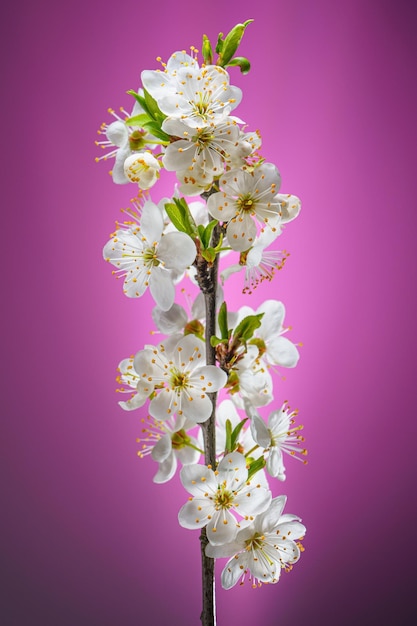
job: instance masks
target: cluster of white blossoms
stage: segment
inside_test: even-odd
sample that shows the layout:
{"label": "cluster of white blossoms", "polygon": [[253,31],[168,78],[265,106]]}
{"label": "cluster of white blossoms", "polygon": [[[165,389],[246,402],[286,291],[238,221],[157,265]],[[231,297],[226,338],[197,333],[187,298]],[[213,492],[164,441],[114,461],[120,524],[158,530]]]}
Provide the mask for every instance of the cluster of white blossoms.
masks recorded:
{"label": "cluster of white blossoms", "polygon": [[[287,258],[288,252],[269,249],[290,221],[299,215],[301,204],[296,195],[280,193],[281,176],[276,166],[260,156],[261,138],[259,131],[247,131],[245,123],[233,113],[243,97],[240,89],[232,85],[227,67],[238,66],[244,73],[250,69],[248,60],[234,55],[249,21],[236,26],[225,38],[218,36],[216,64],[208,38],[203,39],[203,59],[200,65],[197,50],[175,52],[159,69],[142,71],[139,91],[131,93],[135,100],[131,115],[122,109],[120,116],[110,110],[116,121],[101,126],[99,133],[106,138],[96,143],[107,152],[100,160],[114,159],[112,175],[115,184],[135,183],[139,193],[124,222],[118,223],[103,251],[104,259],[114,266],[113,273],[123,280],[123,293],[130,298],[140,298],[148,289],[155,303],[152,316],[159,339],[155,345],[147,345],[118,364],[119,392],[129,396],[118,404],[126,411],[140,410],[142,424],[139,457],[150,456],[159,465],[153,481],[162,484],[172,479],[180,466],[180,480],[190,496],[179,512],[179,524],[188,529],[205,529],[207,557],[230,557],[220,578],[225,589],[247,579],[254,585],[278,582],[282,568],[288,572],[300,556],[305,528],[298,517],[283,513],[286,496],[273,497],[267,476],[285,481],[284,455],[306,462],[302,426],[294,425],[297,411],[291,411],[286,401],[273,406],[266,421],[259,411],[274,402],[274,376],[282,368],[295,368],[300,357],[297,345],[286,336],[284,303],[271,298],[255,309],[245,305],[234,311],[228,309],[225,284],[231,274],[244,270],[243,294],[250,294],[259,283],[272,280]],[[172,197],[152,201],[149,190],[166,170],[175,173],[178,182]],[[179,283],[186,278],[200,290],[188,311],[176,301]],[[227,259],[230,252],[233,260],[218,273],[219,259]]]}

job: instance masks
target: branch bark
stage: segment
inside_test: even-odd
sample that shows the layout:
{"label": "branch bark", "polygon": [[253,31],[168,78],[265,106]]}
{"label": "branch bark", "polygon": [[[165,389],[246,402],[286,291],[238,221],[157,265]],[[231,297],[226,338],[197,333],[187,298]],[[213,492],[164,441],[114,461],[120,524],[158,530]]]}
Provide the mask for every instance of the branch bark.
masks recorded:
{"label": "branch bark", "polygon": [[[215,351],[210,342],[211,336],[216,334],[216,317],[217,307],[216,296],[217,290],[219,258],[218,254],[212,264],[201,258],[196,262],[198,283],[205,299],[206,323],[205,333],[206,349],[206,365],[216,365]],[[202,566],[202,599],[203,603],[201,617],[202,626],[215,626],[216,622],[215,600],[214,559],[207,557],[205,551],[208,541],[205,528],[203,528],[200,537],[201,558]],[[216,464],[216,444],[215,433],[217,393],[209,394],[212,404],[212,412],[210,418],[202,424],[206,465],[211,465],[215,470]],[[212,240],[212,247],[216,246],[220,238],[221,229],[218,224],[213,231]]]}

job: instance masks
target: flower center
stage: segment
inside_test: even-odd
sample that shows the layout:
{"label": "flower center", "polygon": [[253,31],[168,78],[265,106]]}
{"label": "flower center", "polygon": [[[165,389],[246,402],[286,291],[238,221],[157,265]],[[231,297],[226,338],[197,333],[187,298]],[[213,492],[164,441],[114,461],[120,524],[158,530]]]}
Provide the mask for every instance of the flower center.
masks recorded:
{"label": "flower center", "polygon": [[197,134],[192,137],[192,142],[193,141],[200,152],[211,145],[215,137],[215,136],[207,127],[202,129],[197,129]]}
{"label": "flower center", "polygon": [[176,368],[172,368],[170,372],[171,373],[170,384],[172,389],[178,394],[184,390],[188,387],[189,376],[188,373],[180,371]]}
{"label": "flower center", "polygon": [[209,114],[212,112],[209,110],[210,104],[210,96],[206,93],[199,92],[197,99],[189,103],[193,106],[195,114],[203,119],[207,119],[207,114]]}
{"label": "flower center", "polygon": [[145,264],[148,265],[156,267],[156,266],[160,265],[160,262],[157,257],[156,251],[156,247],[155,246],[151,248],[148,248],[143,252],[142,257]]}
{"label": "flower center", "polygon": [[226,489],[224,485],[219,485],[217,493],[214,499],[214,503],[216,510],[227,509],[231,508],[233,504],[234,496],[233,492]]}
{"label": "flower center", "polygon": [[246,550],[249,551],[252,549],[261,549],[263,545],[265,537],[259,533],[255,533],[253,536],[245,541],[246,546]]}
{"label": "flower center", "polygon": [[246,195],[244,196],[240,196],[236,202],[239,212],[246,212],[253,213],[254,211],[254,202],[251,196],[250,195]]}
{"label": "flower center", "polygon": [[187,435],[185,430],[181,428],[181,430],[174,433],[171,437],[172,445],[173,449],[177,450],[181,449],[185,447],[189,444],[190,440],[190,439]]}

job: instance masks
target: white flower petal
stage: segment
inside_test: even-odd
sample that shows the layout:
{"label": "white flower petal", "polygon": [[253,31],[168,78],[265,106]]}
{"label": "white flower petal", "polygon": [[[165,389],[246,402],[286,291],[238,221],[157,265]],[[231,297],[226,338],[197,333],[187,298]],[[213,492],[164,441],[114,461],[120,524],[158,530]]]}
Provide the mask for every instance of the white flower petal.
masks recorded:
{"label": "white flower petal", "polygon": [[184,487],[191,495],[196,496],[199,500],[206,492],[215,493],[217,489],[217,481],[213,471],[205,465],[194,464],[196,465],[187,465],[182,468],[180,474],[181,481]]}
{"label": "white flower petal", "polygon": [[270,490],[258,485],[256,481],[256,475],[251,482],[251,486],[247,489],[242,490],[235,498],[236,502],[239,506],[239,513],[243,516],[253,516],[263,512],[269,507],[271,500],[271,494]]}
{"label": "white flower petal", "polygon": [[188,320],[187,314],[183,307],[175,303],[174,303],[168,311],[164,311],[158,306],[154,307],[152,311],[152,318],[159,331],[165,334],[170,335],[180,331],[182,331]]}
{"label": "white flower petal", "polygon": [[237,533],[238,527],[235,516],[227,509],[221,509],[220,511],[216,511],[215,515],[209,521],[206,529],[207,537],[212,545],[220,545],[231,542],[235,539]]}
{"label": "white flower petal", "polygon": [[211,415],[213,408],[210,398],[205,394],[197,390],[195,393],[189,393],[187,398],[182,403],[182,409],[184,414],[187,418],[195,423],[201,423],[206,421]]}
{"label": "white flower petal", "polygon": [[238,251],[244,251],[249,249],[254,243],[257,232],[256,225],[251,216],[247,214],[243,214],[242,216],[236,218],[232,218],[227,227],[227,236],[231,249]]}
{"label": "white flower petal", "polygon": [[186,234],[186,233],[177,232],[166,234],[162,239],[158,247],[158,257],[164,264],[167,269],[173,269],[181,272],[183,271],[194,262],[196,255],[196,248],[192,239]]}
{"label": "white flower petal", "polygon": [[189,501],[179,510],[178,519],[181,526],[188,529],[192,529],[201,528],[207,524],[208,515],[210,515],[213,511],[213,507],[203,500],[194,500]]}
{"label": "white flower petal", "polygon": [[237,555],[237,558],[230,559],[223,570],[221,575],[221,579],[222,587],[227,590],[234,586],[242,576],[248,566],[248,557],[247,553],[241,553]]}
{"label": "white flower petal", "polygon": [[159,307],[164,311],[166,311],[170,309],[174,302],[175,296],[175,288],[171,277],[168,271],[160,267],[154,267],[149,280],[149,287],[153,298]]}
{"label": "white flower petal", "polygon": [[148,243],[151,245],[160,241],[164,226],[163,216],[159,207],[154,203],[150,201],[146,201],[143,206],[140,222],[141,233],[146,238]]}
{"label": "white flower petal", "polygon": [[151,400],[149,407],[149,413],[155,418],[163,421],[167,419],[175,413],[175,408],[174,403],[176,399],[176,395],[168,388],[164,388]]}
{"label": "white flower petal", "polygon": [[280,518],[286,502],[286,496],[282,495],[272,499],[269,508],[257,518],[254,523],[256,530],[262,534],[274,531],[278,526]]}
{"label": "white flower petal", "polygon": [[153,482],[160,484],[164,483],[170,480],[174,476],[177,466],[177,461],[174,453],[172,452],[163,462],[159,463],[159,468],[153,479]]}
{"label": "white flower petal", "polygon": [[172,452],[172,446],[171,437],[169,433],[163,435],[159,441],[155,445],[152,450],[151,457],[156,461],[161,463],[167,459]]}
{"label": "white flower petal", "polygon": [[281,480],[285,480],[285,467],[283,462],[283,458],[282,451],[276,446],[271,448],[266,464],[266,468],[268,472],[272,477],[276,477]]}
{"label": "white flower petal", "polygon": [[295,345],[285,337],[280,336],[268,342],[266,355],[269,362],[278,365],[285,367],[292,368],[297,365],[299,358],[299,352]]}

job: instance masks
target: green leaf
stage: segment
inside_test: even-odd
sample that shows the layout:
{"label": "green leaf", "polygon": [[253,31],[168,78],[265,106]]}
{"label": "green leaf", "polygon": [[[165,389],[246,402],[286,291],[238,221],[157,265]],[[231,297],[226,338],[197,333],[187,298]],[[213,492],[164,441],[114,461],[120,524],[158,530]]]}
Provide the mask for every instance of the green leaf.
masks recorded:
{"label": "green leaf", "polygon": [[248,480],[250,480],[254,474],[265,467],[266,463],[266,462],[263,456],[261,457],[260,457],[256,460],[251,462],[248,472]]}
{"label": "green leaf", "polygon": [[216,347],[220,344],[228,343],[224,340],[219,338],[214,335],[210,337],[210,344],[212,347]]}
{"label": "green leaf", "polygon": [[170,139],[169,135],[168,135],[163,131],[158,123],[154,121],[150,121],[143,124],[143,128],[149,132],[151,134],[164,142],[165,142],[169,143]]}
{"label": "green leaf", "polygon": [[216,53],[220,55],[222,50],[224,41],[223,40],[223,32],[219,33],[215,49]]}
{"label": "green leaf", "polygon": [[211,65],[213,60],[212,55],[212,49],[210,41],[206,35],[204,33],[203,37],[202,50],[202,54],[204,61],[205,65]]}
{"label": "green leaf", "polygon": [[231,434],[231,451],[235,450],[239,435],[242,429],[248,418],[246,418],[239,422],[239,423],[235,428]]}
{"label": "green leaf", "polygon": [[145,112],[144,114],[140,114],[129,118],[125,121],[126,125],[131,126],[138,126],[143,127],[143,124],[147,122],[151,121],[149,117]]}
{"label": "green leaf", "polygon": [[177,230],[189,234],[187,230],[187,225],[184,220],[183,213],[179,207],[174,203],[166,203],[164,206],[169,218]]}
{"label": "green leaf", "polygon": [[205,228],[203,225],[199,224],[197,227],[197,230],[200,241],[202,241],[204,236]]}
{"label": "green leaf", "polygon": [[152,118],[156,120],[164,119],[166,117],[160,110],[158,105],[156,101],[149,93],[145,88],[144,93],[144,97],[147,110]]}
{"label": "green leaf", "polygon": [[253,315],[245,317],[238,325],[234,330],[233,335],[235,339],[238,339],[244,343],[251,339],[255,330],[261,326],[261,320],[264,314],[265,313],[260,313],[262,314]]}
{"label": "green leaf", "polygon": [[218,224],[218,220],[212,220],[205,228],[203,236],[201,237],[201,241],[203,245],[204,249],[209,247],[212,234],[214,227]]}
{"label": "green leaf", "polygon": [[222,305],[221,305],[219,310],[218,319],[219,327],[222,339],[224,339],[228,340],[229,336],[228,328],[227,311],[227,306],[225,301],[223,301]]}
{"label": "green leaf", "polygon": [[185,198],[175,198],[174,196],[173,200],[177,207],[182,211],[183,219],[187,229],[186,231],[192,238],[196,237],[197,233],[197,227],[188,205]]}
{"label": "green leaf", "polygon": [[244,21],[246,22],[238,24],[228,33],[229,34],[225,37],[218,62],[218,65],[225,67],[229,63],[237,49],[240,43],[246,28],[254,20],[252,19]]}
{"label": "green leaf", "polygon": [[232,424],[230,420],[226,418],[225,426],[226,434],[225,453],[232,452],[233,450],[231,441],[232,435]]}
{"label": "green leaf", "polygon": [[145,98],[133,90],[129,90],[128,89],[127,94],[132,95],[135,99],[140,105],[145,112],[149,114],[148,110],[147,110]]}
{"label": "green leaf", "polygon": [[235,57],[229,61],[226,65],[226,67],[233,66],[237,66],[239,67],[242,74],[247,74],[250,70],[251,65],[248,59],[244,57]]}

